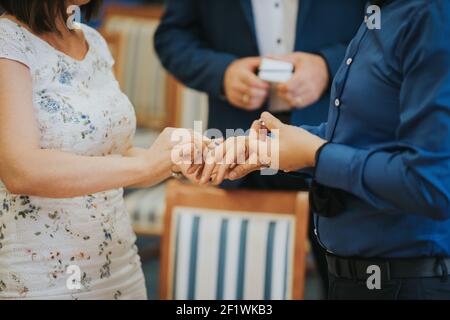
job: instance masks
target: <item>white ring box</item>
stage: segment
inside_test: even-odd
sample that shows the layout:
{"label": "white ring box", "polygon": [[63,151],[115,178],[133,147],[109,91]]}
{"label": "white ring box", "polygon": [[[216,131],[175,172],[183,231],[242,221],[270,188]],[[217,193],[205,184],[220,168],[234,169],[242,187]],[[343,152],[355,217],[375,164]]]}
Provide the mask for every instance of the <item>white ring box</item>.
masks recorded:
{"label": "white ring box", "polygon": [[275,83],[282,83],[286,82],[290,80],[293,74],[294,70],[294,65],[288,62],[273,59],[263,58],[258,71],[258,77],[263,80],[268,82]]}

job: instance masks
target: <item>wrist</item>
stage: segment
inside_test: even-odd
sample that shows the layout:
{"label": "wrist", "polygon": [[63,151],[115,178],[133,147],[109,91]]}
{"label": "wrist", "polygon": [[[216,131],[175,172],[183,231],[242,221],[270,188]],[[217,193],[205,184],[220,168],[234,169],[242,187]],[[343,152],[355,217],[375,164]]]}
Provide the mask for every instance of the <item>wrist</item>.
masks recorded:
{"label": "wrist", "polygon": [[132,169],[134,180],[133,186],[134,185],[139,185],[145,183],[148,181],[150,172],[149,167],[148,161],[145,156],[141,155],[136,156],[132,157],[129,158],[132,163]]}
{"label": "wrist", "polygon": [[141,183],[147,184],[149,180],[150,181],[156,181],[163,180],[169,178],[172,174],[172,163],[170,153],[168,155],[164,152],[157,154],[148,149],[141,157],[139,157],[137,166],[140,168],[140,175]]}
{"label": "wrist", "polygon": [[311,167],[312,168],[316,167],[318,158],[318,156],[323,147],[327,144],[327,141],[315,136],[310,146],[307,158],[307,167]]}

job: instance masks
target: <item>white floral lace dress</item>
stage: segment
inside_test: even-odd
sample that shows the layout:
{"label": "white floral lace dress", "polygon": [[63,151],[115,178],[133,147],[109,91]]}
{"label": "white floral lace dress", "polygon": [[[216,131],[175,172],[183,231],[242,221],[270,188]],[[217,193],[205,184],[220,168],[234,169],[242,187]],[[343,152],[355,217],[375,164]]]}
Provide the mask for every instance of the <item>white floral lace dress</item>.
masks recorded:
{"label": "white floral lace dress", "polygon": [[[124,205],[122,188],[76,198],[64,199],[53,199],[10,194],[0,180],[0,298],[39,299],[146,299],[145,282],[135,244],[136,237],[132,230],[129,218]],[[40,140],[42,149],[54,149],[86,156],[120,156],[131,143],[135,132],[136,122],[133,106],[121,91],[112,71],[113,61],[106,43],[99,33],[84,24],[82,28],[90,49],[83,60],[78,61],[53,48],[49,44],[7,18],[0,18],[0,58],[17,61],[29,67],[32,78],[34,111],[40,131]]]}

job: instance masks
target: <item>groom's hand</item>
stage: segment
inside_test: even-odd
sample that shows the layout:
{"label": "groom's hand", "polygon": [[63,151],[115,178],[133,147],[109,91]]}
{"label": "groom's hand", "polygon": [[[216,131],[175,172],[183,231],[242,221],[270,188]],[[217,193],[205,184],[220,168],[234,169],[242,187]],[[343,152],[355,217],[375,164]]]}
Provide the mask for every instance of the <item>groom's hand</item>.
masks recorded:
{"label": "groom's hand", "polygon": [[[270,138],[267,137],[268,145],[272,146],[272,142],[274,147],[270,155],[270,162],[273,169],[282,170],[287,172],[300,170],[309,167],[314,167],[317,150],[327,142],[315,135],[301,128],[285,124],[269,113],[265,111],[261,116],[261,120],[265,127],[271,132]],[[245,164],[236,167],[229,175],[229,179],[237,179],[257,168],[257,167]],[[258,154],[258,159],[261,160],[261,154]]]}
{"label": "groom's hand", "polygon": [[261,62],[261,57],[249,57],[236,60],[228,67],[225,73],[223,86],[225,95],[229,103],[238,108],[246,110],[255,110],[260,109],[268,97],[270,88],[270,84],[262,80],[256,75],[256,71]]}

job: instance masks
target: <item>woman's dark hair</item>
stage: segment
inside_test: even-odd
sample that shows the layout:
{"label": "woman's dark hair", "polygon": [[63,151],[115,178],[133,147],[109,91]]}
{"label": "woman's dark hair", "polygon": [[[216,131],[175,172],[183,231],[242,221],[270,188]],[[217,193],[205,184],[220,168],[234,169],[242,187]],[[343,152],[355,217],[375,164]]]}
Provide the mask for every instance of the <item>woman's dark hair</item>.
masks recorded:
{"label": "woman's dark hair", "polygon": [[[22,22],[26,24],[30,29],[36,33],[58,32],[56,24],[56,18],[61,15],[66,21],[68,17],[67,10],[67,0],[0,0],[0,12],[2,7],[8,14],[12,15]],[[84,18],[87,22],[88,21],[99,13],[103,0],[91,0],[88,4],[81,6],[81,11]]]}

